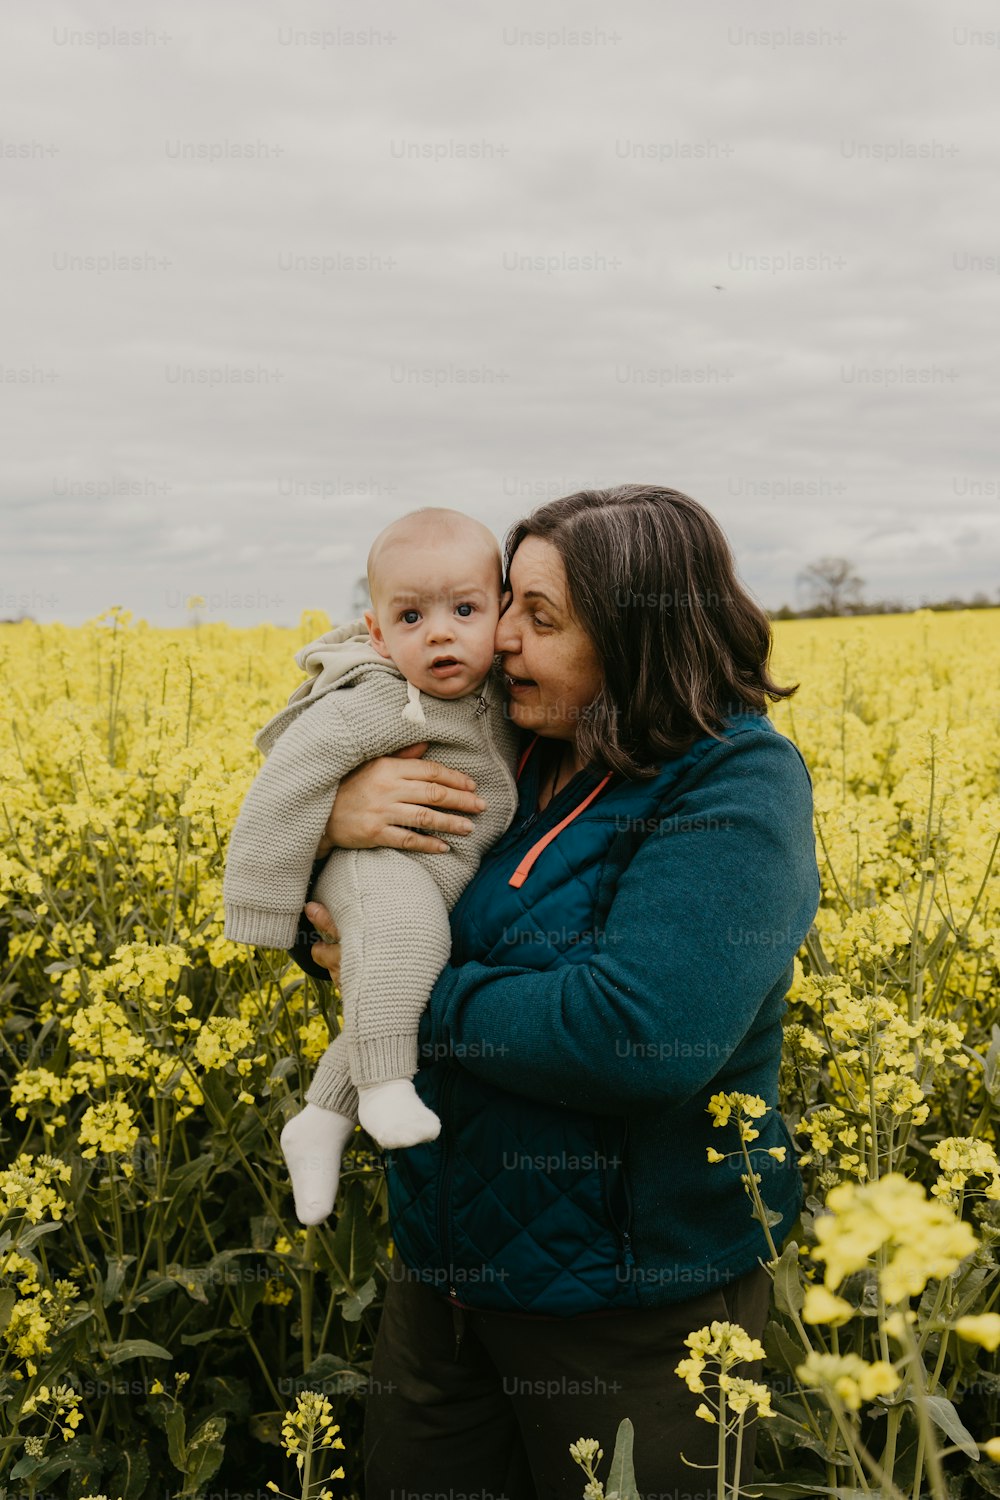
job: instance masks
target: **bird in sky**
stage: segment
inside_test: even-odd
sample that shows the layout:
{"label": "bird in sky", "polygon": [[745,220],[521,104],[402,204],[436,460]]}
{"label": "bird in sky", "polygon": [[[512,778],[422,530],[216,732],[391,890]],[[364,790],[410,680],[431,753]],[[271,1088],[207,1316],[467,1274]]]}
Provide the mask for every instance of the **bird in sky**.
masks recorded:
{"label": "bird in sky", "polygon": [[727,289],[723,286],[718,284],[713,284],[713,288],[717,290],[723,290]]}

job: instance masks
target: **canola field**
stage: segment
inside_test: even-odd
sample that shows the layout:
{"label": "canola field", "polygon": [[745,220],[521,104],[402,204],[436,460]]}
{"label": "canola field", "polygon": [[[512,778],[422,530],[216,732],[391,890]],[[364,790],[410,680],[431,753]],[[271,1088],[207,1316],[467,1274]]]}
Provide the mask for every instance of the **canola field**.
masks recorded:
{"label": "canola field", "polygon": [[[122,1499],[217,1491],[360,1496],[360,1427],[377,1309],[392,1260],[379,1159],[356,1137],[335,1222],[306,1232],[296,1221],[277,1137],[337,1022],[332,995],[281,957],[228,943],[221,932],[225,840],[259,760],[251,738],[300,680],[291,656],[331,623],[312,611],[293,629],[202,624],[168,632],[114,610],[82,627],[0,625],[0,1120],[0,1484],[9,1494]],[[775,627],[774,675],[802,685],[771,717],[801,748],[813,777],[823,901],[789,994],[781,1099],[810,1195],[796,1243],[773,1246],[774,1317],[765,1341],[764,1389],[726,1401],[726,1378],[712,1409],[723,1427],[756,1403],[761,1494],[1000,1495],[990,1443],[999,1429],[1000,1172],[995,1139],[1000,1089],[1000,610],[779,623]],[[719,1096],[720,1145],[746,1155],[747,1211],[767,1220],[767,1176],[751,1153],[760,1101]],[[694,1379],[719,1351],[706,1337],[696,1346]]]}

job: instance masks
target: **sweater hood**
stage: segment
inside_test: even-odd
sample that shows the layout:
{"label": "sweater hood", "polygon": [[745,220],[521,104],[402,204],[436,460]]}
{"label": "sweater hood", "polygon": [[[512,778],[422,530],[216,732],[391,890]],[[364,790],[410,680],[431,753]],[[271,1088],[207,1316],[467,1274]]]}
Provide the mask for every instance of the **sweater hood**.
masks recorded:
{"label": "sweater hood", "polygon": [[[381,655],[372,645],[365,619],[361,618],[330,630],[301,648],[295,655],[295,663],[307,676],[290,695],[287,706],[272,718],[254,737],[254,745],[266,755],[288,725],[321,696],[373,671],[385,672],[398,678],[402,676],[395,664]],[[410,689],[408,708],[413,701],[414,689]]]}
{"label": "sweater hood", "polygon": [[399,675],[393,663],[380,655],[371,642],[367,625],[362,618],[328,631],[300,649],[294,657],[296,664],[308,677],[294,690],[287,702],[290,706],[324,691],[329,687],[339,686],[357,674],[357,669],[363,666],[384,667]]}

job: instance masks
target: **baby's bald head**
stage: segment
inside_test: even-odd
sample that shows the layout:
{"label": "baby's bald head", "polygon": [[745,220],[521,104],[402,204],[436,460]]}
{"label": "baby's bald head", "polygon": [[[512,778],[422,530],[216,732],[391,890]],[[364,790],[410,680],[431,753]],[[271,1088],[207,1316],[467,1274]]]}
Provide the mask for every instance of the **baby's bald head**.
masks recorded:
{"label": "baby's bald head", "polygon": [[467,567],[481,576],[485,573],[494,578],[498,592],[502,575],[502,564],[498,542],[489,528],[477,520],[457,510],[440,507],[425,507],[407,514],[391,523],[375,539],[368,554],[367,567],[368,584],[373,605],[378,608],[380,585],[389,567],[397,573],[400,561],[408,555],[428,549],[460,555]]}

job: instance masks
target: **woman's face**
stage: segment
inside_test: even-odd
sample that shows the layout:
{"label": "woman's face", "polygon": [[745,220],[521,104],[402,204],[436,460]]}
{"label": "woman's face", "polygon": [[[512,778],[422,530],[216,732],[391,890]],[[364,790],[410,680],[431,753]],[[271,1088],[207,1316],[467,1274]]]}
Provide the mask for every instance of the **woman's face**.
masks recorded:
{"label": "woman's face", "polygon": [[497,626],[495,642],[510,694],[509,715],[517,725],[548,737],[574,741],[582,710],[594,700],[602,684],[602,673],[591,640],[570,610],[565,570],[560,554],[550,542],[530,535],[520,543],[510,565],[510,597]]}

